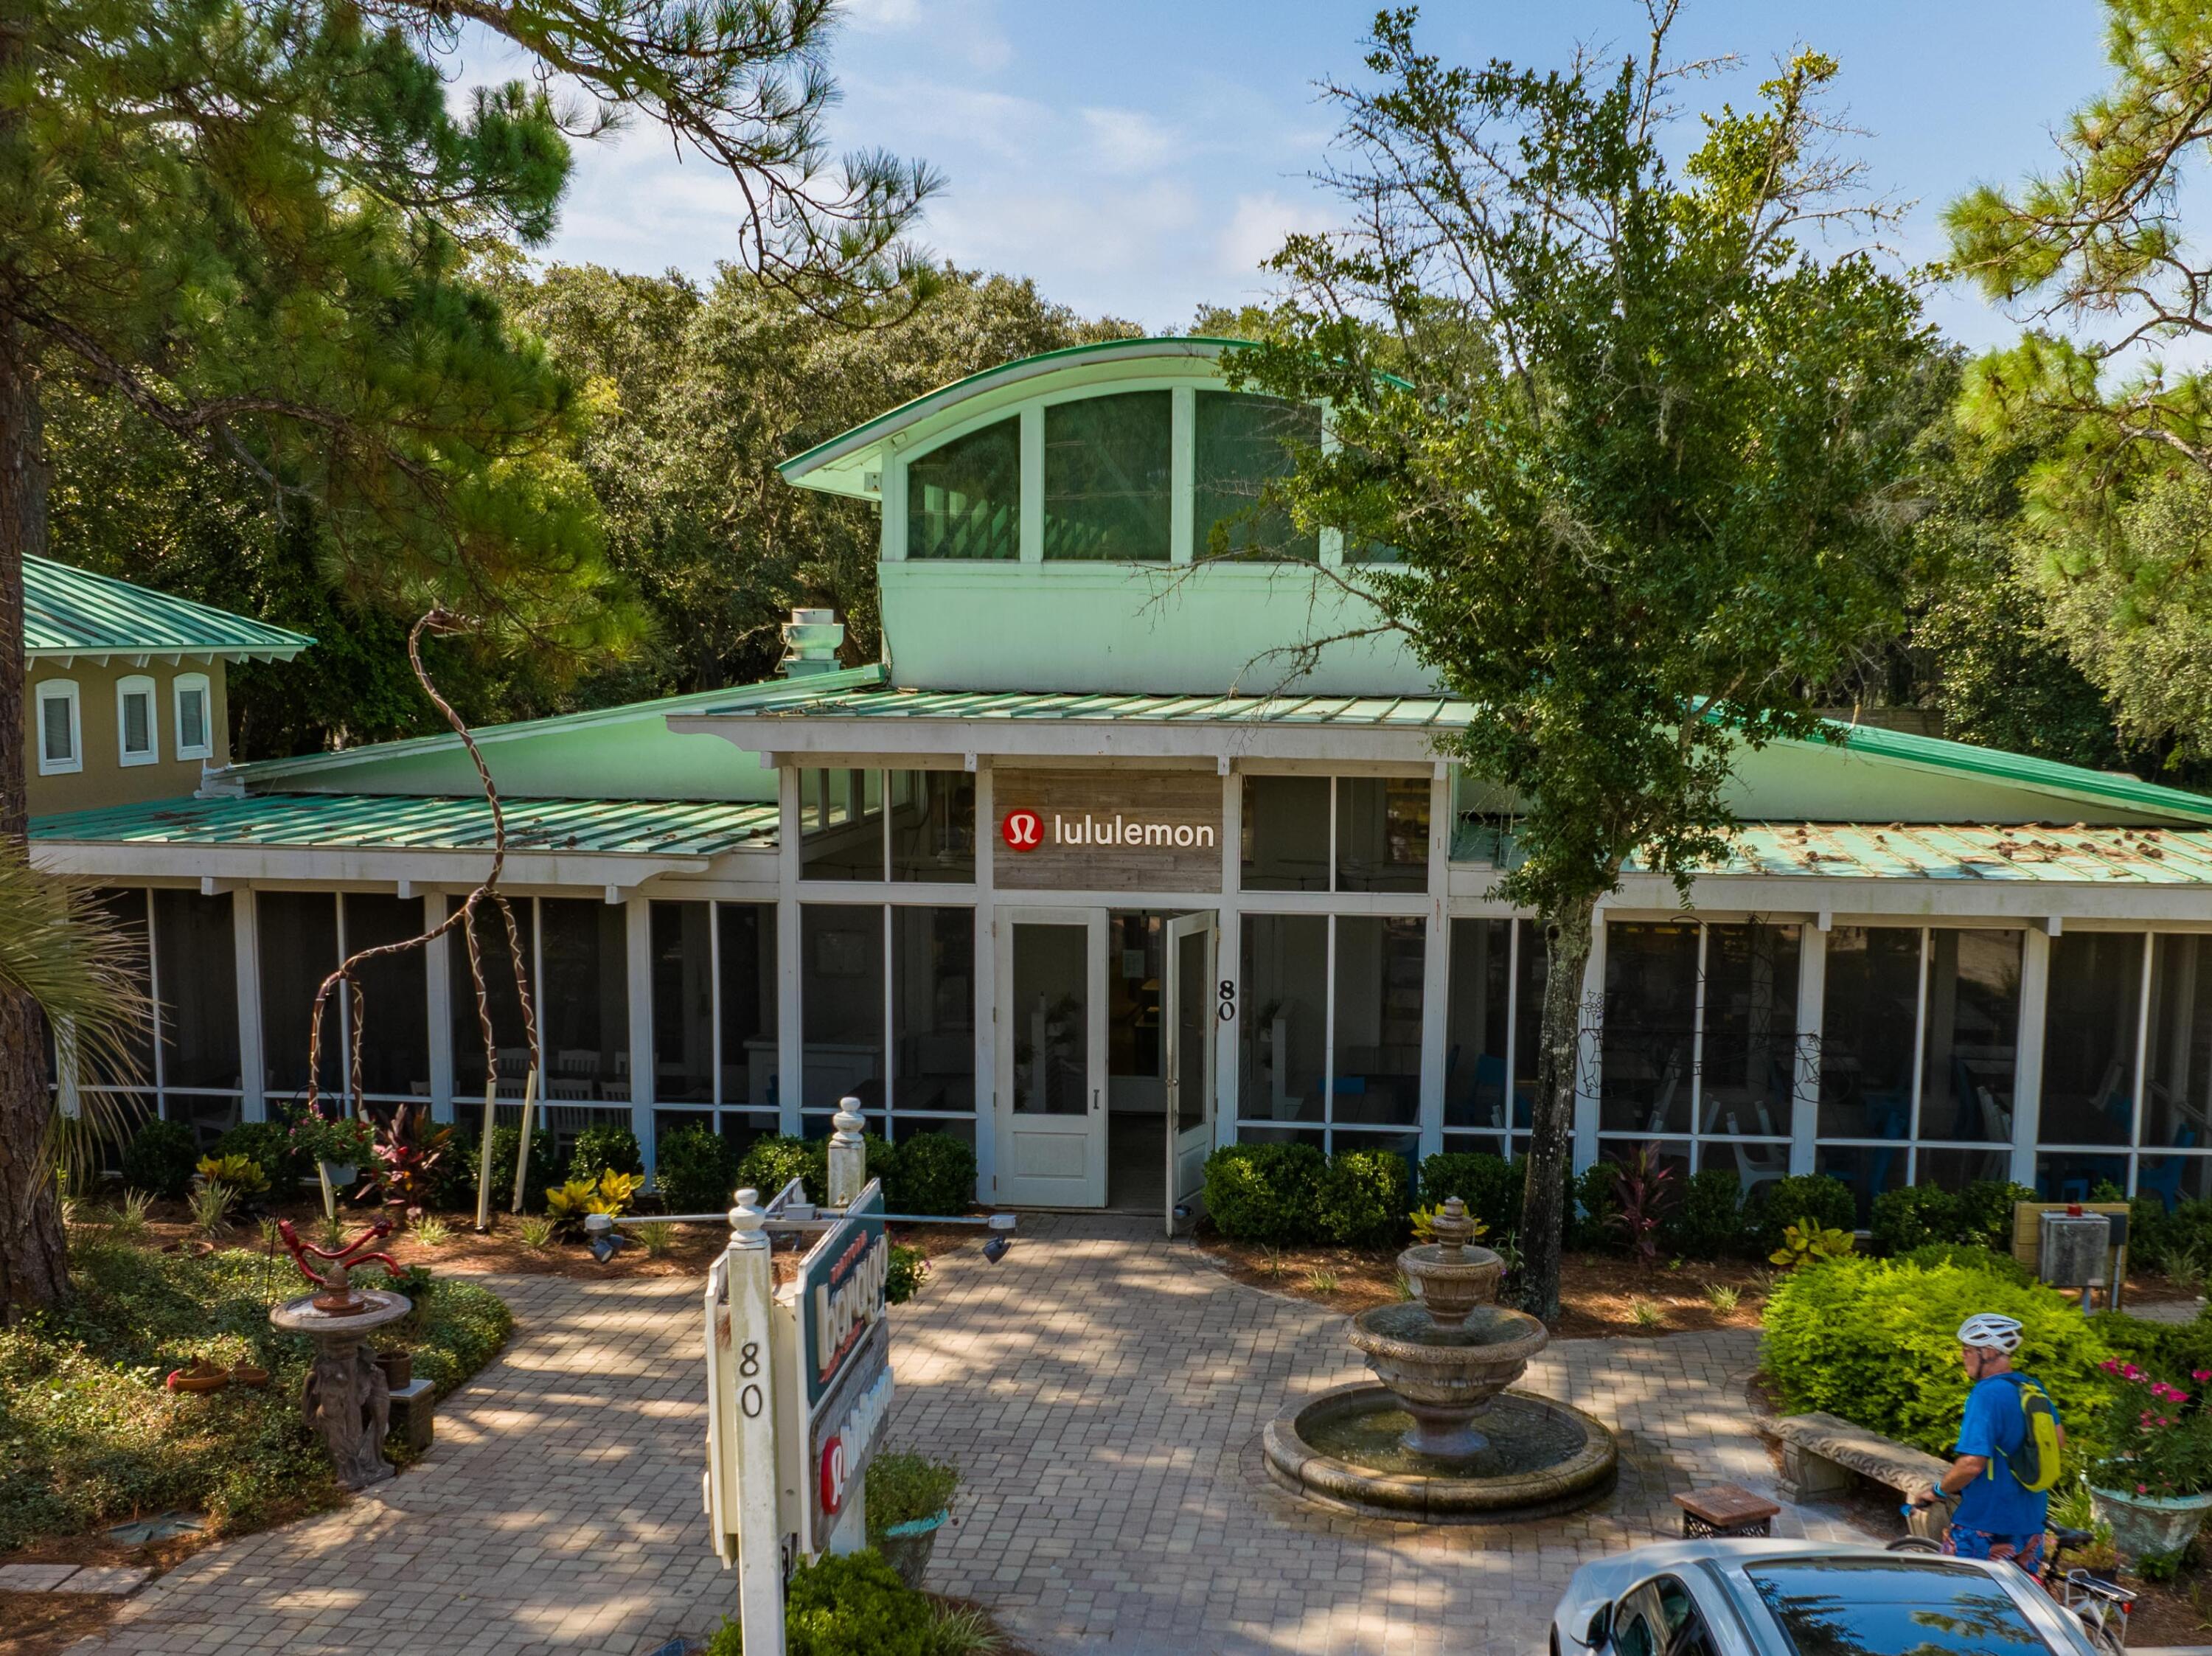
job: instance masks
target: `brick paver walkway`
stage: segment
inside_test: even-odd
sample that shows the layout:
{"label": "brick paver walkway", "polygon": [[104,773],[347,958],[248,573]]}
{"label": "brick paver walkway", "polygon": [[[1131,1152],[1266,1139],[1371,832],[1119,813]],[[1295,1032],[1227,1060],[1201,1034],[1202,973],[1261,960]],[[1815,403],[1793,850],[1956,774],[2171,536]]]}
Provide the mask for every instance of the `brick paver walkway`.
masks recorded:
{"label": "brick paver walkway", "polygon": [[[1377,1656],[1421,1648],[1534,1653],[1566,1576],[1583,1558],[1676,1532],[1671,1491],[1721,1479],[1769,1489],[1771,1473],[1741,1404],[1754,1339],[1747,1332],[1560,1344],[1540,1359],[1528,1380],[1617,1425],[1624,1471],[1616,1495],[1582,1515],[1509,1528],[1429,1529],[1334,1517],[1303,1506],[1266,1480],[1256,1436],[1283,1401],[1360,1376],[1339,1318],[1307,1303],[1241,1287],[1134,1220],[1026,1217],[1016,1248],[996,1267],[971,1249],[942,1260],[921,1301],[894,1314],[899,1390],[890,1440],[957,1458],[966,1478],[958,1521],[939,1542],[931,1585],[985,1602],[1040,1656],[1102,1648],[1131,1656]],[[85,1656],[641,1656],[676,1635],[704,1635],[734,1603],[734,1584],[708,1552],[698,1505],[702,1417],[693,1281],[492,1278],[515,1309],[519,1331],[504,1356],[441,1410],[438,1443],[422,1465],[337,1513],[209,1550],[154,1586]]]}

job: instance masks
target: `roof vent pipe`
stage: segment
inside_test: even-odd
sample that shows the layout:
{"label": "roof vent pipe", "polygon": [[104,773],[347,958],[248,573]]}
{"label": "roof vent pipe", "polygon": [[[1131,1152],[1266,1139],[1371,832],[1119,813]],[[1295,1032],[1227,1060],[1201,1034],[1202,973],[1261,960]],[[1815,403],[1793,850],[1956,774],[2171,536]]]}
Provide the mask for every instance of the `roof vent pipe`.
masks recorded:
{"label": "roof vent pipe", "polygon": [[794,678],[838,670],[837,652],[844,640],[845,628],[836,621],[834,609],[793,609],[790,621],[781,628],[786,651],[777,670],[784,676]]}

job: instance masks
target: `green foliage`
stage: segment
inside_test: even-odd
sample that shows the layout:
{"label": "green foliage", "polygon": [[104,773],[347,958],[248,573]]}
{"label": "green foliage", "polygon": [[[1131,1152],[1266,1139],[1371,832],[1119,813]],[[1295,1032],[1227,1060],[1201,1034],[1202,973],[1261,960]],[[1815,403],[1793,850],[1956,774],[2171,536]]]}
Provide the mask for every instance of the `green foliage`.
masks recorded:
{"label": "green foliage", "polygon": [[866,1530],[872,1544],[893,1526],[928,1519],[948,1510],[960,1481],[957,1467],[909,1451],[880,1453],[870,1463],[866,1481]]}
{"label": "green foliage", "polygon": [[248,1199],[267,1192],[269,1183],[267,1174],[257,1161],[242,1155],[203,1156],[195,1166],[196,1177],[205,1186],[220,1186],[233,1192],[234,1198]]}
{"label": "green foliage", "polygon": [[2112,1354],[2100,1328],[2053,1289],[1958,1264],[1923,1269],[1908,1262],[1854,1254],[1808,1265],[1785,1277],[1768,1297],[1764,1316],[1765,1368],[1789,1411],[1826,1410],[1936,1454],[1948,1455],[1954,1442],[1968,1384],[1960,1359],[1955,1331],[1972,1314],[1990,1311],[2018,1318],[2025,1330],[2015,1367],[2043,1381],[2064,1416],[2070,1441],[2093,1442],[2110,1390],[2096,1366]]}
{"label": "green foliage", "polygon": [[642,1176],[643,1164],[640,1147],[634,1132],[628,1127],[600,1123],[586,1127],[576,1137],[568,1169],[569,1180],[591,1180],[607,1171]]}
{"label": "green foliage", "polygon": [[608,1170],[589,1179],[574,1178],[546,1192],[545,1214],[559,1235],[581,1234],[586,1216],[599,1214],[617,1216],[627,1212],[643,1181],[641,1174]]}
{"label": "green foliage", "polygon": [[1452,1196],[1460,1197],[1469,1212],[1485,1226],[1487,1235],[1513,1234],[1519,1223],[1523,1174],[1520,1168],[1487,1152],[1440,1152],[1427,1158],[1421,1163],[1419,1186],[1421,1204],[1433,1209]]}
{"label": "green foliage", "polygon": [[[525,1210],[541,1209],[551,1187],[560,1176],[556,1137],[549,1129],[533,1127],[525,1179]],[[493,1211],[504,1211],[511,1205],[517,1161],[520,1151],[520,1125],[496,1125],[491,1137],[491,1184]],[[462,1149],[449,1149],[447,1158],[467,1168],[460,1206],[474,1208],[480,1162],[473,1141]]]}
{"label": "green foliage", "polygon": [[2005,1180],[1976,1180],[1967,1184],[1959,1194],[1960,1231],[1956,1240],[1966,1243],[1978,1243],[1999,1254],[2008,1254],[2012,1243],[2014,1205],[2020,1202],[2039,1202],[2039,1195],[2033,1187]]}
{"label": "green foliage", "polygon": [[313,1167],[299,1155],[287,1125],[276,1121],[246,1122],[229,1129],[216,1141],[213,1154],[219,1158],[249,1156],[261,1168],[269,1186],[282,1201],[296,1192],[301,1179],[313,1177]]}
{"label": "green foliage", "polygon": [[1747,1205],[1746,1220],[1756,1251],[1767,1255],[1783,1246],[1784,1231],[1789,1225],[1808,1220],[1820,1228],[1856,1229],[1857,1208],[1850,1186],[1828,1174],[1790,1175],[1759,1186]]}
{"label": "green foliage", "polygon": [[1841,1257],[1852,1252],[1856,1243],[1853,1233],[1838,1228],[1823,1228],[1810,1223],[1785,1226],[1783,1242],[1770,1256],[1770,1262],[1790,1271]]}
{"label": "green foliage", "polygon": [[291,1127],[291,1134],[296,1152],[312,1167],[319,1162],[367,1169],[373,1162],[374,1135],[368,1123],[342,1111],[336,1113],[302,1113]]}
{"label": "green foliage", "polygon": [[1892,1188],[1879,1194],[1872,1204],[1870,1233],[1876,1251],[1889,1254],[1905,1254],[1931,1242],[1949,1242],[1960,1240],[1964,1222],[1960,1198],[1940,1186],[1927,1184]]}
{"label": "green foliage", "polygon": [[186,1124],[151,1117],[140,1125],[122,1153],[120,1169],[125,1186],[171,1200],[181,1199],[190,1184],[199,1156],[197,1137],[192,1129]]}
{"label": "green foliage", "polygon": [[1594,1251],[1619,1246],[1623,1240],[1613,1220],[1619,1211],[1615,1165],[1599,1161],[1572,1177],[1571,1238],[1578,1247]]}
{"label": "green foliage", "polygon": [[1241,1143],[1216,1149],[1205,1164],[1205,1202],[1212,1222],[1223,1235],[1278,1246],[1302,1242],[1316,1236],[1321,1184],[1328,1171],[1327,1160],[1316,1147],[1301,1143]]}
{"label": "green foliage", "polygon": [[1394,1151],[1376,1149],[1344,1149],[1330,1158],[1317,1192],[1316,1222],[1321,1240],[1356,1247],[1383,1247],[1404,1241],[1411,1202],[1411,1174],[1406,1158]]}
{"label": "green foliage", "polygon": [[757,1140],[747,1150],[738,1166],[736,1188],[754,1188],[763,1202],[772,1198],[794,1177],[801,1180],[810,1199],[821,1200],[827,1192],[827,1138],[807,1138],[781,1135]]}
{"label": "green foliage", "polygon": [[1731,1167],[1711,1166],[1692,1175],[1682,1187],[1680,1202],[1662,1218],[1659,1236],[1662,1250],[1671,1255],[1714,1260],[1742,1251],[1744,1241],[1741,1176]]}
{"label": "green foliage", "polygon": [[[786,1647],[787,1656],[962,1656],[992,1646],[976,1641],[972,1628],[947,1626],[957,1615],[905,1585],[893,1568],[871,1550],[847,1556],[829,1556],[799,1566],[793,1574],[786,1592]],[[706,1656],[743,1656],[742,1634],[736,1621],[726,1621],[708,1645]]]}
{"label": "green foliage", "polygon": [[1905,1262],[1926,1271],[1950,1265],[1978,1271],[2013,1283],[2025,1285],[2035,1280],[2032,1272],[2008,1253],[1999,1253],[1976,1243],[1934,1242],[1923,1244],[1902,1256]]}
{"label": "green foliage", "polygon": [[709,1125],[693,1123],[661,1137],[657,1143],[655,1182],[665,1213],[716,1213],[728,1210],[736,1187],[734,1159],[728,1142]]}
{"label": "green foliage", "polygon": [[2134,1362],[2163,1380],[2195,1391],[2203,1385],[2195,1377],[2201,1373],[2212,1373],[2212,1319],[2201,1311],[2194,1319],[2182,1324],[2155,1323],[2121,1313],[2094,1313],[2090,1320],[2115,1355]]}
{"label": "green foliage", "polygon": [[924,1131],[902,1138],[891,1159],[884,1191],[888,1210],[909,1214],[957,1216],[965,1214],[973,1204],[976,1179],[976,1159],[973,1146],[950,1132]]}
{"label": "green foliage", "polygon": [[898,1305],[911,1301],[930,1272],[929,1262],[920,1248],[893,1243],[890,1248],[890,1256],[886,1273],[885,1293],[887,1302]]}
{"label": "green foliage", "polygon": [[[305,1338],[277,1335],[266,1320],[272,1285],[266,1259],[243,1249],[193,1258],[94,1240],[78,1244],[71,1257],[73,1296],[64,1307],[0,1333],[0,1551],[172,1507],[210,1512],[221,1531],[247,1530],[296,1513],[334,1506],[341,1497],[319,1442],[301,1418],[298,1401],[312,1350]],[[497,1297],[469,1283],[440,1281],[420,1302],[420,1313],[396,1331],[441,1396],[482,1366],[507,1338],[511,1319]],[[204,1398],[178,1398],[161,1389],[165,1374],[204,1357],[225,1367],[249,1362],[272,1373],[266,1391],[234,1387]]]}

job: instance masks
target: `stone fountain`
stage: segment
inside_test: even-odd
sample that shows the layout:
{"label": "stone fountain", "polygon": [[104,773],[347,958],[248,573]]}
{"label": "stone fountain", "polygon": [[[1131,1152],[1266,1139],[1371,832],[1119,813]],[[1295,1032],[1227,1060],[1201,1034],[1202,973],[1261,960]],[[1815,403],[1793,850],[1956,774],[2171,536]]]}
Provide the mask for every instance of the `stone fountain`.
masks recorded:
{"label": "stone fountain", "polygon": [[1445,1201],[1432,1226],[1433,1241],[1404,1250],[1398,1263],[1418,1297],[1363,1312],[1353,1319],[1351,1339],[1380,1382],[1340,1387],[1275,1418],[1262,1435],[1268,1471],[1277,1483],[1320,1504],[1372,1516],[1440,1523],[1490,1522],[1572,1511],[1610,1489],[1617,1465],[1613,1435],[1599,1421],[1565,1404],[1511,1387],[1548,1341],[1548,1331],[1536,1317],[1493,1303],[1504,1263],[1496,1253],[1472,1245],[1474,1226],[1459,1198]]}

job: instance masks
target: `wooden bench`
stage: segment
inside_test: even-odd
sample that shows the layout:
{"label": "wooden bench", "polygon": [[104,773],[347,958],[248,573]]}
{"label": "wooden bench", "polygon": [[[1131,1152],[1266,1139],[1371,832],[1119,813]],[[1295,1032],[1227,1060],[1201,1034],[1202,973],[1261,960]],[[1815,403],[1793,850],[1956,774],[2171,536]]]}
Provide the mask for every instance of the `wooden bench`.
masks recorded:
{"label": "wooden bench", "polygon": [[[1927,1489],[1948,1471],[1950,1463],[1823,1411],[1780,1417],[1771,1428],[1781,1443],[1783,1464],[1778,1492],[1792,1503],[1847,1494],[1859,1477],[1888,1486],[1902,1498]],[[1911,1533],[1939,1539],[1948,1525],[1945,1508],[1939,1505],[1918,1511],[1908,1520]]]}

